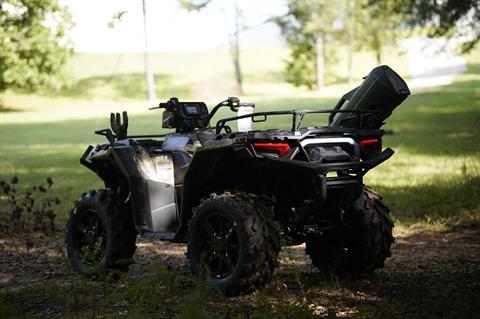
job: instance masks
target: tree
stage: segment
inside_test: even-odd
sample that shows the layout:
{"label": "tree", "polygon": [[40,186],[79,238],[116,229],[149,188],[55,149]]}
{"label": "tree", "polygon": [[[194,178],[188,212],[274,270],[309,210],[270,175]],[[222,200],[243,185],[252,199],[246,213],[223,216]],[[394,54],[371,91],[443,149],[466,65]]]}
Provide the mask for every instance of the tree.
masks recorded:
{"label": "tree", "polygon": [[289,10],[288,14],[277,19],[277,22],[282,29],[282,33],[290,46],[291,50],[291,54],[286,66],[287,80],[297,86],[303,85],[310,89],[316,88],[319,92],[323,89],[325,84],[325,68],[326,62],[331,60],[334,56],[334,52],[328,52],[330,45],[338,38],[342,28],[339,24],[341,10],[337,1],[319,0],[289,0]]}
{"label": "tree", "polygon": [[149,57],[148,34],[147,31],[147,19],[146,0],[142,0],[142,11],[143,15],[144,33],[144,56],[145,72],[147,87],[147,96],[149,101],[152,102],[156,101],[155,83],[153,70],[152,70]]}
{"label": "tree", "polygon": [[65,7],[60,6],[56,0],[3,0],[0,5],[0,92],[10,87],[15,87],[34,90],[47,85],[55,83],[56,77],[72,52],[71,45],[67,38],[66,33],[72,25],[69,15]]}
{"label": "tree", "polygon": [[379,1],[373,0],[357,0],[353,12],[356,17],[355,22],[357,31],[357,39],[356,43],[359,48],[365,48],[373,50],[375,54],[377,65],[382,64],[383,56],[383,49],[386,44],[395,44],[396,42],[398,33],[401,27],[404,16],[401,11],[395,10],[396,6],[397,0],[385,0]]}
{"label": "tree", "polygon": [[[480,41],[480,1],[476,0],[414,0],[397,0],[392,10],[403,13],[407,17],[407,21],[410,25],[419,26],[428,30],[428,35],[432,37],[445,36],[463,36],[466,40],[463,44],[462,50],[466,52],[474,48],[476,44]],[[371,6],[384,0],[370,0]]]}
{"label": "tree", "polygon": [[[234,13],[234,32],[228,32],[229,43],[235,75],[235,79],[237,87],[237,93],[241,95],[243,94],[243,78],[241,70],[240,57],[240,43],[239,34],[242,28],[241,23],[241,17],[242,15],[238,5],[238,0],[231,0],[232,2]],[[212,2],[212,0],[179,0],[182,7],[189,11],[198,11],[204,8]],[[226,22],[226,18],[224,15],[225,20]]]}
{"label": "tree", "polygon": [[352,72],[353,66],[353,54],[355,50],[356,44],[355,38],[357,21],[356,4],[356,0],[347,0],[347,7],[346,12],[347,16],[346,20],[347,38],[347,75],[348,83],[351,83],[353,80],[353,76]]}

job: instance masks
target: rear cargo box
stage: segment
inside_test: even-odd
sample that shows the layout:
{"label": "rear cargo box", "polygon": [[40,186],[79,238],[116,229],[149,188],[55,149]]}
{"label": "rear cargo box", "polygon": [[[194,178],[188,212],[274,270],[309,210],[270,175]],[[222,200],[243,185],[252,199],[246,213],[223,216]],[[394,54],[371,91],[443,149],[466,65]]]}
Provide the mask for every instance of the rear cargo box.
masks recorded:
{"label": "rear cargo box", "polygon": [[360,111],[372,111],[372,113],[338,113],[332,117],[331,125],[352,128],[359,128],[378,129],[384,124],[384,120],[390,116],[394,109],[404,101],[410,93],[408,86],[400,76],[388,66],[384,65],[375,68],[365,77],[363,82],[360,86],[344,95],[334,109]]}

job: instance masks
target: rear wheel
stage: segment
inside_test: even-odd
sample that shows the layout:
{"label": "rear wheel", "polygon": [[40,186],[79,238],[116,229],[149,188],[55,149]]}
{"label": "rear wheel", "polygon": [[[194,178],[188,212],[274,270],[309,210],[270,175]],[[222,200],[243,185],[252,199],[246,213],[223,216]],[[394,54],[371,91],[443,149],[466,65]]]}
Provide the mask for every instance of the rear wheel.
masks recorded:
{"label": "rear wheel", "polygon": [[68,257],[73,267],[78,273],[89,276],[102,276],[111,271],[127,271],[133,260],[132,258],[136,249],[136,233],[130,213],[118,205],[113,194],[110,190],[99,190],[84,194],[76,203],[70,214],[66,229],[66,240]]}
{"label": "rear wheel", "polygon": [[188,240],[188,254],[193,273],[211,283],[227,295],[235,295],[261,287],[270,281],[277,263],[277,259],[280,248],[278,239],[267,209],[255,195],[244,193],[230,193],[226,192],[221,194],[213,194],[201,201],[200,205],[196,208],[190,224]]}
{"label": "rear wheel", "polygon": [[369,187],[365,186],[361,195],[351,206],[346,209],[343,218],[344,224],[342,230],[338,233],[328,235],[324,237],[316,237],[309,239],[306,243],[306,253],[311,257],[313,265],[322,270],[327,269],[350,273],[355,275],[368,274],[373,273],[376,269],[383,268],[385,259],[391,255],[390,249],[394,239],[392,235],[393,223],[389,216],[389,209],[383,202],[381,197]]}

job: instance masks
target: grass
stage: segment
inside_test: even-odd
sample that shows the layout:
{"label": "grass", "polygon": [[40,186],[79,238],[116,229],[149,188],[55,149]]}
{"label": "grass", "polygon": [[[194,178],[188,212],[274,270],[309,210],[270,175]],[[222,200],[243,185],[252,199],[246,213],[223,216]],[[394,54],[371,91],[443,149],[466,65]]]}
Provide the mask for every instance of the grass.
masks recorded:
{"label": "grass", "polygon": [[[22,289],[5,293],[0,293],[0,316],[8,319],[12,313],[22,318],[34,314],[45,313],[52,317],[60,315],[75,318],[95,318],[99,317],[114,318],[121,316],[132,318],[158,317],[163,318],[193,318],[197,319],[217,317],[228,318],[271,318],[272,311],[279,318],[315,318],[306,300],[302,301],[285,300],[275,301],[267,295],[258,291],[245,298],[239,298],[238,303],[228,303],[229,299],[213,289],[204,282],[193,278],[188,273],[170,272],[162,261],[156,259],[149,265],[141,268],[141,276],[123,276],[121,285],[109,279],[97,282],[80,277],[76,277],[61,285],[54,283],[29,283]],[[216,311],[212,311],[212,307],[216,307]]]}
{"label": "grass", "polygon": [[[63,198],[63,203],[58,211],[59,223],[63,224],[72,201],[84,191],[103,186],[96,176],[78,163],[78,159],[88,144],[102,143],[104,139],[92,134],[94,130],[109,126],[108,113],[127,109],[130,115],[130,134],[142,134],[160,131],[160,113],[145,113],[149,105],[144,100],[143,60],[141,54],[76,54],[68,66],[71,82],[65,90],[31,94],[10,90],[3,95],[0,111],[0,180],[17,174],[24,185],[40,183],[47,175],[53,177],[58,194]],[[220,49],[199,53],[165,53],[152,55],[152,64],[156,74],[158,99],[166,99],[172,96],[194,99],[205,99],[210,106],[231,93],[233,87],[231,62],[227,50]],[[247,96],[241,100],[256,102],[259,110],[299,108],[306,107],[331,107],[339,96],[350,89],[351,85],[339,84],[329,88],[320,97],[315,93],[292,87],[284,82],[283,61],[288,55],[287,49],[248,49],[242,55]],[[355,57],[363,63],[356,66],[355,74],[359,77],[367,73],[374,64],[373,56],[367,52],[358,52]],[[405,57],[392,54],[386,56],[387,62],[406,73]],[[284,118],[268,123],[273,127],[282,127],[288,119]],[[346,76],[340,65],[334,65],[331,69],[336,71],[341,78]],[[231,116],[230,112],[223,112],[219,116]]]}
{"label": "grass", "polygon": [[[69,63],[65,77],[67,81],[66,86],[59,90],[47,90],[38,94],[29,94],[16,90],[7,91],[2,97],[3,103],[1,123],[44,122],[102,117],[113,109],[125,108],[131,112],[142,113],[150,106],[143,101],[146,96],[142,54],[76,54]],[[163,100],[176,96],[185,99],[202,99],[212,104],[234,92],[233,71],[228,50],[220,49],[202,52],[189,52],[152,54],[151,59],[156,78],[157,98]],[[283,72],[284,61],[288,56],[288,50],[280,48],[254,49],[242,51],[242,63],[244,79],[244,89],[248,97],[257,102],[261,100],[268,101],[273,97],[293,98],[307,96],[317,96],[287,84]],[[353,73],[359,82],[376,64],[372,53],[359,51],[354,57],[359,63],[354,65]],[[385,63],[393,67],[405,77],[407,74],[407,56],[393,52],[386,52]],[[328,82],[335,83],[347,77],[345,64],[329,64],[329,74],[335,74],[326,77]],[[353,84],[329,88],[325,94],[337,100],[338,95],[350,89]],[[345,55],[344,49],[340,47],[338,51],[339,56]]]}
{"label": "grass", "polygon": [[472,219],[478,219],[480,210],[480,148],[478,141],[480,134],[480,64],[470,64],[468,72],[458,77],[452,85],[411,96],[388,121],[387,127],[394,133],[385,137],[384,143],[396,149],[397,155],[369,175],[367,182],[374,185],[394,208],[396,218],[401,222],[413,222],[418,221],[455,223]]}
{"label": "grass", "polygon": [[[181,271],[168,272],[162,262],[155,262],[146,268],[141,266],[119,283],[93,283],[78,277],[67,277],[63,283],[31,282],[18,289],[0,293],[0,318],[10,312],[25,316],[36,314],[85,318],[173,316],[184,318],[218,317],[255,318],[308,318],[318,314],[334,318],[339,314],[361,318],[372,317],[428,317],[439,304],[453,311],[459,309],[467,316],[475,313],[475,299],[470,286],[462,283],[463,273],[435,272],[415,266],[403,272],[381,272],[369,282],[348,282],[334,277],[326,278],[320,273],[279,273],[266,289],[230,302]],[[104,142],[103,138],[93,135],[93,130],[108,126],[108,112],[126,109],[130,114],[131,135],[160,131],[160,113],[146,113],[147,104],[143,100],[142,64],[140,55],[123,55],[115,74],[111,76],[117,57],[110,55],[77,55],[69,68],[75,79],[69,88],[61,93],[28,94],[10,91],[3,96],[4,108],[0,108],[0,180],[18,175],[22,185],[40,184],[47,175],[54,178],[54,192],[64,200],[58,210],[58,225],[63,226],[74,199],[87,190],[103,187],[101,181],[91,172],[79,164],[78,160],[87,145]],[[384,145],[396,149],[395,156],[368,174],[365,181],[378,190],[392,208],[397,225],[404,227],[419,223],[440,228],[447,228],[480,220],[480,66],[473,53],[469,60],[469,71],[458,77],[452,85],[415,94],[396,110],[385,126],[390,132],[384,139]],[[225,52],[216,51],[206,54],[167,54],[154,56],[159,97],[167,98],[171,95],[190,98],[206,98],[210,105],[228,93],[232,86],[229,60]],[[280,50],[244,53],[247,96],[241,99],[257,102],[257,110],[280,110],[294,108],[331,107],[339,97],[354,85],[338,84],[330,87],[321,95],[295,88],[283,82],[281,67],[286,54]],[[464,306],[454,305],[439,283],[458,280],[459,284],[450,290],[465,296]],[[372,59],[364,53],[359,53],[355,74],[367,74]],[[277,118],[267,124],[271,127],[289,126],[288,118]],[[404,69],[402,58],[391,56],[392,67]],[[208,87],[213,87],[219,91],[211,95]],[[306,124],[312,124],[319,119],[306,120]],[[475,269],[465,273],[479,275]],[[60,245],[62,239],[54,238],[54,242]],[[356,313],[344,312],[353,307]],[[417,236],[409,241],[417,244]]]}
{"label": "grass", "polygon": [[[272,282],[262,289],[245,296],[227,298],[213,290],[206,284],[192,277],[187,269],[177,266],[169,267],[163,258],[168,252],[172,253],[175,248],[170,247],[167,252],[142,249],[132,270],[117,282],[109,279],[94,281],[74,275],[61,263],[66,263],[65,256],[53,254],[39,247],[45,247],[45,243],[40,243],[28,260],[35,261],[35,254],[44,253],[52,260],[47,262],[45,257],[39,258],[37,269],[40,276],[30,275],[29,280],[21,276],[23,283],[13,282],[14,289],[0,289],[0,318],[56,317],[65,318],[158,318],[349,318],[474,318],[478,317],[480,292],[478,288],[480,269],[475,257],[479,255],[473,249],[478,246],[478,227],[465,228],[461,231],[411,233],[397,237],[396,257],[391,258],[386,268],[365,279],[358,280],[329,273],[312,271],[306,264],[310,262],[297,256],[303,249],[297,246],[288,248],[281,261],[284,267],[276,271]],[[44,279],[45,269],[52,271],[59,269],[58,275]],[[50,238],[42,240],[60,244],[60,240]],[[183,256],[168,255],[172,258],[183,259]],[[146,263],[145,251],[151,260]],[[143,247],[157,245],[141,243]],[[289,252],[297,257],[289,258]]]}
{"label": "grass", "polygon": [[[124,55],[110,83],[111,67],[117,63],[112,55],[81,54],[75,57],[69,68],[78,79],[68,90],[54,96],[50,94],[31,95],[9,91],[4,96],[5,112],[0,113],[0,178],[4,179],[16,174],[27,184],[38,183],[48,175],[53,177],[57,193],[65,200],[58,211],[59,223],[63,224],[72,201],[84,191],[103,186],[93,173],[78,164],[78,159],[88,144],[102,143],[104,139],[92,134],[94,130],[108,126],[108,112],[126,110],[130,115],[130,134],[160,132],[160,113],[145,113],[146,103],[141,100],[143,80],[139,72],[142,68],[140,55]],[[468,72],[458,77],[452,85],[413,95],[395,111],[385,127],[394,133],[385,136],[384,145],[392,147],[398,152],[393,158],[367,175],[366,181],[380,191],[393,208],[395,218],[406,225],[418,222],[450,224],[478,218],[479,210],[480,147],[478,143],[480,114],[479,102],[480,70],[478,64],[470,64]],[[292,87],[284,83],[281,74],[282,61],[286,56],[285,51],[277,50],[246,52],[242,57],[252,63],[244,63],[248,95],[241,99],[256,102],[258,110],[280,110],[294,108],[330,108],[352,85],[339,84],[330,87],[321,95]],[[158,72],[157,87],[161,96],[167,97],[168,88],[181,97],[195,94],[191,86],[212,84],[209,79],[230,78],[228,57],[219,50],[206,54],[167,54],[154,56],[153,63]],[[265,123],[259,123],[258,128],[275,127],[288,127],[289,117],[279,117]],[[306,119],[305,124],[310,125],[326,119],[311,117]],[[364,67],[372,60],[368,60],[354,74],[366,74]],[[212,96],[206,100],[211,104],[221,98]],[[216,68],[209,72],[207,66],[213,64]],[[262,83],[257,88],[249,90],[256,83]],[[231,115],[226,111],[218,117]]]}

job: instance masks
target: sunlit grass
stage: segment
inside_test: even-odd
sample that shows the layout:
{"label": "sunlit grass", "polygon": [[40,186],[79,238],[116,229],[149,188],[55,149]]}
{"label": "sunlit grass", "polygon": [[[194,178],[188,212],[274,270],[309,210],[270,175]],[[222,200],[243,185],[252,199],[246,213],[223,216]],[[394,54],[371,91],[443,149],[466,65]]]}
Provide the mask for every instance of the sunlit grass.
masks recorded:
{"label": "sunlit grass", "polygon": [[[479,64],[470,64],[468,72],[458,77],[451,86],[434,89],[411,96],[394,113],[384,127],[391,133],[384,137],[384,146],[394,148],[397,152],[391,159],[367,174],[366,182],[382,193],[399,224],[409,224],[417,222],[436,223],[455,223],[479,218],[480,212],[480,68]],[[0,180],[17,174],[26,185],[39,184],[47,176],[53,176],[56,191],[64,200],[58,211],[59,224],[63,224],[73,200],[89,189],[102,187],[102,182],[91,172],[79,164],[79,159],[88,144],[102,143],[106,139],[93,134],[94,130],[109,126],[108,116],[111,111],[127,110],[130,115],[129,134],[141,134],[167,132],[161,128],[161,111],[147,112],[148,104],[142,99],[143,93],[134,92],[131,98],[119,96],[106,81],[115,62],[111,55],[78,55],[72,63],[72,71],[78,79],[90,81],[87,86],[72,86],[73,91],[58,95],[49,94],[33,95],[9,91],[3,97],[3,104],[10,109],[0,113]],[[321,95],[296,88],[284,82],[281,70],[285,52],[272,50],[263,52],[248,52],[244,54],[247,95],[241,100],[256,103],[256,111],[310,108],[331,108],[341,96],[357,84],[339,84],[328,87]],[[163,77],[156,86],[196,84],[185,94],[178,97],[194,100],[202,98],[193,87],[219,89],[206,98],[210,106],[228,94],[231,85],[230,60],[221,51],[192,58],[192,54],[163,54],[154,57],[154,65],[160,77],[169,73],[173,78]],[[126,55],[117,71],[122,74],[140,73],[143,67],[141,56]],[[256,124],[256,128],[290,128],[291,117],[271,117],[268,122]],[[369,72],[371,59],[362,56],[368,62],[356,63],[356,74],[360,77]],[[306,116],[304,125],[315,125],[326,122],[326,116]],[[130,83],[130,78],[120,80],[132,86],[131,90],[143,90],[142,77]],[[214,119],[235,115],[226,109]],[[165,99],[180,92],[175,90],[160,96]],[[401,55],[391,61],[403,61]],[[468,58],[471,63],[475,62],[473,55]],[[103,77],[99,82],[91,77]],[[101,85],[95,88],[92,83]],[[231,123],[234,129],[237,123]]]}
{"label": "sunlit grass", "polygon": [[[46,90],[40,94],[30,94],[19,91],[7,91],[0,99],[5,108],[16,112],[2,112],[0,123],[25,123],[44,122],[102,117],[112,111],[124,109],[133,114],[145,112],[148,107],[153,107],[146,102],[143,54],[76,54],[68,65],[69,83],[59,91]],[[164,100],[175,95],[181,99],[202,100],[211,105],[225,97],[235,94],[234,74],[229,51],[224,49],[216,49],[211,51],[166,53],[152,54],[151,59],[156,79],[156,92],[159,100]],[[328,65],[327,82],[332,85],[324,90],[320,96],[315,92],[308,92],[303,88],[297,88],[285,82],[284,62],[288,57],[288,48],[265,48],[259,49],[243,50],[241,57],[245,96],[241,99],[259,102],[280,101],[282,96],[287,100],[309,98],[314,99],[330,97],[336,99],[352,88],[355,84],[340,84],[347,76],[346,64],[337,62]],[[354,80],[358,83],[376,64],[373,53],[360,51],[354,54],[355,61],[362,61],[353,65]],[[407,76],[407,60],[405,55],[389,49],[385,55],[385,64],[389,64],[403,76]],[[346,51],[345,47],[338,47],[338,57],[343,57]]]}

